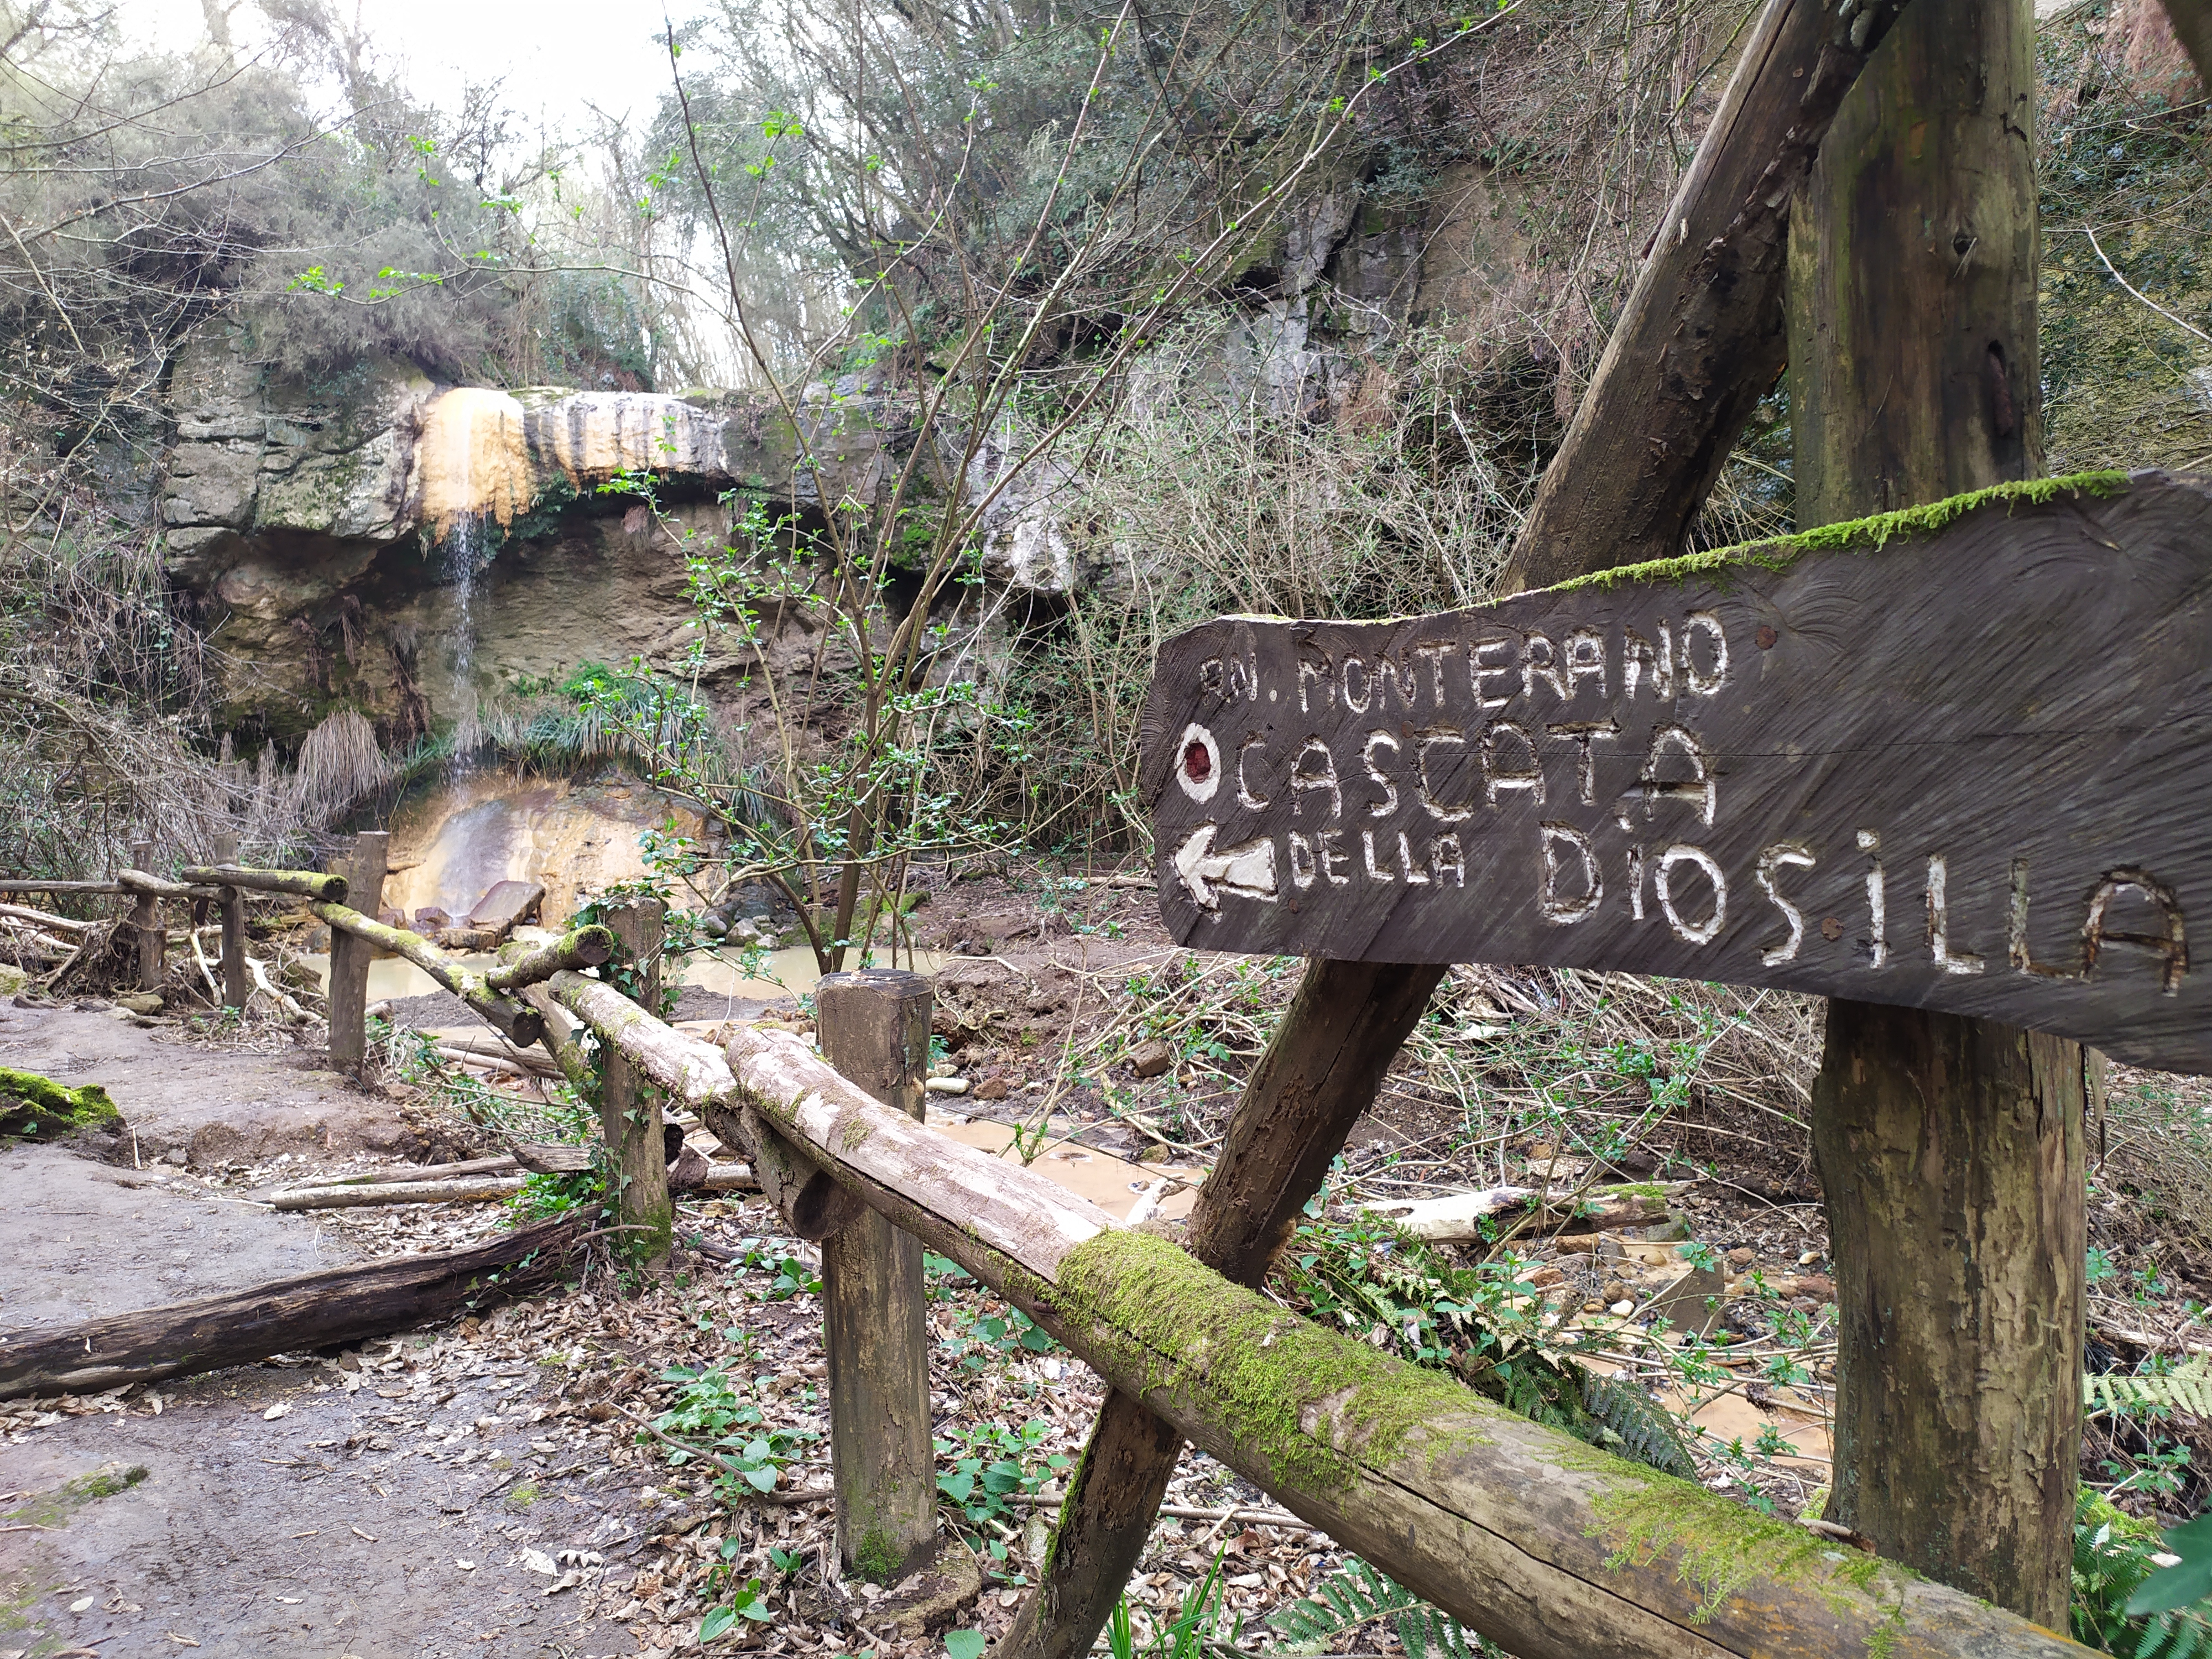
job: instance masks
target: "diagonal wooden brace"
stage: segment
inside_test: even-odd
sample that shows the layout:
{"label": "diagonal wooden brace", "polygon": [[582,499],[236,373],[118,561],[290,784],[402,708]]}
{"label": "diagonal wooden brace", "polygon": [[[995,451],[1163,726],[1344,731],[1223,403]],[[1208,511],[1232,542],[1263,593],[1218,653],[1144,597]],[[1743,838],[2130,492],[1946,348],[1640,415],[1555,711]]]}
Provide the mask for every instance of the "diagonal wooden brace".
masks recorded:
{"label": "diagonal wooden brace", "polygon": [[[1446,969],[1443,966],[1366,963],[1315,958],[1247,1085],[1230,1126],[1221,1156],[1201,1189],[1187,1243],[1193,1256],[1234,1281],[1255,1287],[1323,1179],[1352,1126],[1373,1103],[1386,1073]],[[1087,1655],[1140,1557],[1182,1447],[1182,1435],[1135,1399],[1117,1390],[1109,1393],[1071,1484],[1040,1579],[994,1650],[994,1659],[1079,1659]]]}

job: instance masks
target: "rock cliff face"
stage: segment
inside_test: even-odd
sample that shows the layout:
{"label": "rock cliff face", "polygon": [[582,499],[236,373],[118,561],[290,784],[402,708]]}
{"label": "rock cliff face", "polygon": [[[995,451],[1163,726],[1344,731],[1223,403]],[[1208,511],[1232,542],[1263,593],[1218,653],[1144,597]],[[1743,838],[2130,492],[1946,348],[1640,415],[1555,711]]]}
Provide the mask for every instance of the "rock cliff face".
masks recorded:
{"label": "rock cliff face", "polygon": [[[252,362],[239,333],[203,337],[179,362],[169,394],[177,428],[160,501],[172,576],[215,627],[228,725],[289,744],[339,705],[369,714],[387,741],[469,724],[489,698],[556,684],[586,661],[674,667],[690,641],[681,535],[722,538],[747,499],[805,518],[817,496],[795,426],[770,398],[714,392],[659,394],[440,386],[404,361],[366,362],[311,384]],[[1296,210],[1241,278],[1255,299],[1219,340],[1219,380],[1291,413],[1325,410],[1346,394],[1364,347],[1427,313],[1480,311],[1518,282],[1509,203],[1486,177],[1470,170],[1419,210],[1378,210],[1348,186]],[[1091,578],[1062,527],[1079,503],[1080,482],[1066,465],[1043,465],[1007,482],[988,512],[981,541],[988,616],[1015,614],[1005,598],[1063,599]],[[876,500],[914,442],[910,410],[852,380],[811,388],[798,415],[832,497]],[[815,660],[818,648],[805,606],[767,619],[769,662]],[[1012,431],[989,434],[968,468],[969,490],[988,495],[1025,441]],[[668,526],[610,482],[649,471]],[[753,653],[738,649],[708,665],[708,687],[733,687]]]}
{"label": "rock cliff face", "polygon": [[[231,720],[283,738],[296,735],[341,702],[361,708],[399,737],[468,720],[486,692],[557,679],[585,661],[672,663],[687,641],[682,532],[720,536],[737,508],[720,499],[733,493],[804,513],[816,494],[812,474],[793,468],[799,447],[793,425],[769,400],[714,392],[676,396],[437,386],[404,363],[367,364],[333,383],[290,384],[247,362],[234,338],[204,342],[181,362],[171,393],[179,426],[161,501],[173,578],[214,613]],[[881,477],[886,422],[864,395],[802,410],[829,486],[869,498]],[[602,492],[611,479],[651,471],[672,533],[633,494]],[[730,656],[711,671],[725,674],[743,664]]]}

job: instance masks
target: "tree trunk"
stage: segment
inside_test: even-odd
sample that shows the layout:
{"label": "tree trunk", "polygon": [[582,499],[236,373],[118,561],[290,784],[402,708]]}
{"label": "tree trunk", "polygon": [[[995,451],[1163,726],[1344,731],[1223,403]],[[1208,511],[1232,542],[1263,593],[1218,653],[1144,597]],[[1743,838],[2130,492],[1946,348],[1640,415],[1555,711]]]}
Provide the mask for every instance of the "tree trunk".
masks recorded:
{"label": "tree trunk", "polygon": [[[1884,1555],[2047,1625],[2063,1627],[2068,1599],[2085,1304],[2081,1048],[2071,1042],[1953,1015],[1835,1000],[1812,1109],[1842,1304],[1832,1518],[1873,1538]],[[2030,0],[1916,0],[1844,103],[1790,221],[1789,327],[1799,524],[1808,527],[2039,474],[2033,24]],[[1910,825],[1868,824],[1906,853]]]}
{"label": "tree trunk", "polygon": [[546,1220],[459,1250],[389,1259],[295,1277],[198,1300],[97,1319],[58,1329],[10,1333],[0,1340],[0,1399],[93,1391],[255,1362],[273,1354],[358,1341],[483,1307],[560,1279],[584,1224],[572,1217]]}
{"label": "tree trunk", "polygon": [[[1442,967],[1365,963],[1315,958],[1243,1093],[1220,1157],[1201,1189],[1188,1244],[1195,1259],[1241,1285],[1257,1285],[1359,1116],[1371,1105],[1391,1063],[1446,970]],[[1082,1659],[1103,1627],[1140,1558],[1180,1453],[1182,1437],[1139,1400],[1117,1389],[1109,1394],[1073,1478],[1039,1581],[994,1650],[1000,1659]]]}
{"label": "tree trunk", "polygon": [[1875,1539],[1883,1555],[2057,1628],[2066,1620],[2083,1355],[2082,1048],[2063,1039],[1956,1017],[1838,1000],[1830,1006],[1826,1054],[1814,1094],[1814,1152],[1828,1200],[1840,1315],[1834,1487],[1826,1516]]}
{"label": "tree trunk", "polygon": [[2165,0],[2165,9],[2175,33],[2197,70],[2201,83],[2212,89],[2212,0]]}
{"label": "tree trunk", "polygon": [[1867,0],[1845,14],[1814,0],[1773,0],[1763,9],[1696,155],[1656,231],[1638,278],[1556,458],[1547,470],[1498,585],[1504,594],[1547,586],[1599,569],[1675,556],[1747,422],[1785,365],[1784,297],[1790,200],[1823,142],[1839,106],[1903,8],[1903,0]]}

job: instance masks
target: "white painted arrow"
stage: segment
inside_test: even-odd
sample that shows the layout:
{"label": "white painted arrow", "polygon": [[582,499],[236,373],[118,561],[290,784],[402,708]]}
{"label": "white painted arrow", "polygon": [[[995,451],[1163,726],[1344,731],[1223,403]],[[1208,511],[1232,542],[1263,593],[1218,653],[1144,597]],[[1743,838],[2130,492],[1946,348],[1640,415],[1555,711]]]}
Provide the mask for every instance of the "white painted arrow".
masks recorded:
{"label": "white painted arrow", "polygon": [[1275,847],[1272,838],[1257,839],[1218,853],[1211,850],[1218,826],[1210,823],[1201,825],[1174,854],[1174,865],[1195,902],[1204,909],[1218,909],[1219,902],[1210,883],[1237,895],[1273,902],[1276,896]]}

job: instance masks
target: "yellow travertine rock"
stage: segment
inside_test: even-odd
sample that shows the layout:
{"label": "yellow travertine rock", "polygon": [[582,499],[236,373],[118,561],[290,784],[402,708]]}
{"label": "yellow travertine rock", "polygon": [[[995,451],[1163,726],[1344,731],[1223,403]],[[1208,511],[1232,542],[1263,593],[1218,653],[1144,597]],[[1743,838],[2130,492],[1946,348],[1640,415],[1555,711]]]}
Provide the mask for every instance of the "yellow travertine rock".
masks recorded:
{"label": "yellow travertine rock", "polygon": [[531,506],[536,492],[521,404],[506,392],[488,389],[456,387],[440,393],[428,404],[416,452],[422,518],[442,540],[465,518],[491,518],[504,526]]}

